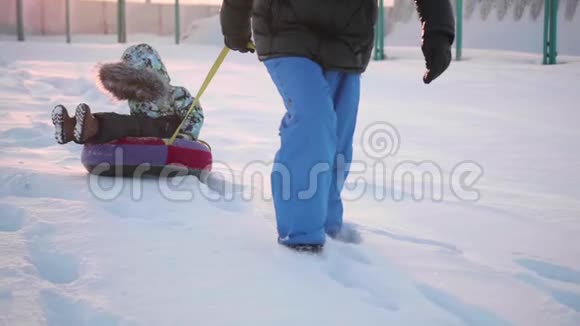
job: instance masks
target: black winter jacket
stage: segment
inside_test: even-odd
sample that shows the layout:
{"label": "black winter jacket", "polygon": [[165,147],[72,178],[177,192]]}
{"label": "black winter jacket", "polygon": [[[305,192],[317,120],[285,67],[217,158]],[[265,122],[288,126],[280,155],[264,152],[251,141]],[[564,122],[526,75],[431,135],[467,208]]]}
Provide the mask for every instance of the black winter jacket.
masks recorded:
{"label": "black winter jacket", "polygon": [[[250,18],[252,22],[254,40],[260,60],[282,56],[300,56],[307,57],[317,62],[325,69],[352,72],[363,72],[368,65],[373,47],[374,31],[378,7],[376,0],[224,0],[220,14],[223,34],[230,38],[250,40],[251,35]],[[426,37],[443,35],[449,38],[450,45],[453,41],[455,30],[454,18],[449,0],[414,0],[422,23],[423,33],[422,37]]]}

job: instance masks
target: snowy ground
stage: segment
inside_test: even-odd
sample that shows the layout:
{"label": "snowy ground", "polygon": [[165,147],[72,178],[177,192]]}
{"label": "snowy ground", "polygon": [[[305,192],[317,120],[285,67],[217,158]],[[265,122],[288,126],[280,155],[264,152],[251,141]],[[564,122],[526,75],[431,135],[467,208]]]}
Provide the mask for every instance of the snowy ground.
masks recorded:
{"label": "snowy ground", "polygon": [[[80,146],[55,144],[49,114],[57,102],[72,107],[87,101],[95,110],[127,112],[126,106],[103,95],[94,84],[95,63],[117,60],[124,48],[118,45],[29,42],[22,44],[4,41],[0,45],[0,325],[379,325],[580,325],[580,157],[579,102],[580,58],[561,57],[565,64],[541,67],[538,55],[465,51],[466,61],[454,63],[444,77],[427,87],[420,82],[423,66],[419,49],[389,48],[390,60],[372,64],[364,76],[355,158],[369,168],[353,175],[350,182],[365,180],[366,192],[356,187],[347,193],[346,217],[362,233],[363,243],[356,245],[330,241],[322,257],[294,254],[275,244],[275,225],[266,180],[250,182],[249,171],[271,160],[278,145],[277,126],[284,109],[264,68],[251,56],[231,54],[202,100],[208,120],[202,135],[214,148],[215,170],[245,188],[220,197],[192,177],[176,179],[174,186],[152,180],[119,183],[89,178],[80,163]],[[177,47],[163,42],[158,47],[176,84],[197,88],[220,48],[188,44]],[[395,170],[398,163],[429,161],[441,169],[442,201],[413,200]],[[480,200],[463,201],[452,193],[454,166],[469,159],[484,171],[474,185]],[[384,128],[400,141],[398,151],[383,159],[372,158],[367,137],[377,121],[389,122],[398,132]],[[370,166],[386,166],[381,182]]]}

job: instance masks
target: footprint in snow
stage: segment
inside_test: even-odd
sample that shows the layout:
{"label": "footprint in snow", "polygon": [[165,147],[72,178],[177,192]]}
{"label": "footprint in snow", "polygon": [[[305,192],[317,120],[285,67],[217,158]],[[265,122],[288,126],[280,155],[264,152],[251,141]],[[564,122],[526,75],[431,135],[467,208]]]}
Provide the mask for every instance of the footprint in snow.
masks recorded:
{"label": "footprint in snow", "polygon": [[[386,284],[383,284],[367,273],[361,271],[351,265],[350,262],[339,262],[339,260],[333,262],[327,271],[329,277],[346,288],[362,291],[363,295],[360,299],[367,303],[389,311],[396,311],[400,308],[397,303],[389,294],[392,293]],[[366,274],[365,278],[360,276]]]}
{"label": "footprint in snow", "polygon": [[0,303],[3,299],[4,300],[8,301],[12,299],[13,297],[12,291],[9,289],[0,289]]}
{"label": "footprint in snow", "polygon": [[398,241],[406,242],[418,245],[429,246],[441,249],[442,251],[447,252],[454,255],[462,255],[463,251],[459,248],[451,244],[434,240],[399,234],[385,230],[376,228],[366,227],[365,230],[366,232],[385,237]]}
{"label": "footprint in snow", "polygon": [[49,147],[55,145],[53,134],[53,127],[47,123],[41,122],[35,122],[32,127],[17,127],[6,130],[0,133],[0,139],[2,139],[2,145],[8,147],[40,148]]}
{"label": "footprint in snow", "polygon": [[517,264],[527,269],[544,278],[561,282],[570,283],[580,285],[580,270],[574,269],[569,267],[557,265],[552,263],[539,260],[527,258],[522,258],[515,261]]}
{"label": "footprint in snow", "polygon": [[419,291],[431,302],[442,309],[455,316],[466,325],[483,326],[493,325],[502,326],[511,324],[497,316],[493,313],[482,308],[465,302],[460,298],[454,296],[442,290],[423,284],[418,284],[417,286]]}
{"label": "footprint in snow", "polygon": [[359,290],[362,294],[361,300],[376,307],[390,311],[395,311],[399,310],[399,306],[396,300],[391,294],[394,292],[389,282],[385,282],[385,276],[381,274],[380,276],[375,273],[373,264],[370,258],[366,255],[360,246],[355,246],[338,242],[331,243],[332,249],[326,253],[325,258],[327,260],[326,271],[329,277],[346,288]]}
{"label": "footprint in snow", "polygon": [[52,289],[47,289],[40,292],[40,298],[42,306],[46,319],[46,326],[74,326],[78,325],[89,326],[116,326],[121,324],[120,318],[112,314],[95,308],[86,303],[76,299],[62,295]]}
{"label": "footprint in snow", "polygon": [[519,273],[515,275],[514,274],[514,278],[522,282],[534,287],[544,293],[550,296],[554,301],[559,303],[580,313],[580,295],[576,292],[565,290],[560,289],[553,286],[544,280],[540,278],[530,274],[524,273]]}
{"label": "footprint in snow", "polygon": [[371,259],[366,256],[360,246],[353,246],[351,242],[342,243],[338,240],[335,240],[334,246],[336,246],[336,249],[332,249],[338,253],[338,256],[343,257],[347,259],[363,265],[372,265]]}
{"label": "footprint in snow", "polygon": [[11,205],[5,204],[0,204],[0,232],[15,232],[19,230],[23,227],[24,223],[24,219],[25,213],[23,209]]}
{"label": "footprint in snow", "polygon": [[38,243],[30,247],[30,260],[36,269],[40,277],[54,284],[67,284],[76,281],[79,277],[79,259],[69,254],[52,251],[46,246]]}
{"label": "footprint in snow", "polygon": [[516,263],[537,275],[522,273],[515,275],[516,279],[528,284],[551,296],[553,300],[574,310],[580,313],[580,294],[573,291],[568,291],[552,286],[547,280],[571,284],[574,286],[580,285],[580,270],[575,269],[540,260],[528,258],[516,259]]}

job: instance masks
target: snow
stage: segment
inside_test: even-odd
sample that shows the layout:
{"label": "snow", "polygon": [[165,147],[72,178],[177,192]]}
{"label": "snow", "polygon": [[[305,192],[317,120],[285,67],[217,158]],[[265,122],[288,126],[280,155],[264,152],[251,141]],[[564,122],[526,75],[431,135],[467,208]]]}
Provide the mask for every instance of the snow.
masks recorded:
{"label": "snow", "polygon": [[209,44],[219,46],[223,43],[223,36],[220,29],[216,28],[216,26],[220,26],[219,15],[215,15],[209,17],[196,20],[193,21],[185,32],[182,38],[184,42],[191,44]]}
{"label": "snow", "polygon": [[[220,187],[220,177],[227,181],[222,196],[190,176],[166,180],[100,179],[88,176],[80,163],[80,148],[77,144],[57,145],[50,119],[51,108],[61,103],[73,110],[79,102],[87,102],[94,111],[128,112],[127,105],[101,93],[95,83],[95,63],[118,60],[123,46],[99,43],[1,42],[0,65],[0,325],[355,325],[580,325],[580,177],[578,89],[580,57],[559,57],[564,64],[543,67],[537,54],[465,50],[466,61],[455,62],[443,77],[427,87],[420,82],[424,65],[419,48],[388,48],[389,61],[372,63],[364,77],[355,151],[358,169],[349,180],[345,217],[362,235],[362,244],[350,244],[330,240],[322,256],[299,255],[277,246],[268,182],[268,166],[278,145],[277,128],[284,108],[263,66],[253,56],[231,53],[202,99],[207,121],[201,136],[213,146],[217,174],[211,175],[212,188]],[[220,49],[216,45],[184,44],[178,47],[160,39],[153,42],[165,60],[174,83],[196,90]],[[413,200],[402,176],[394,172],[400,163],[434,162],[442,174],[432,187],[441,188],[442,200]],[[473,186],[479,193],[479,200],[462,200],[453,194],[455,167],[465,160],[484,170]],[[376,159],[366,139],[377,122],[389,122],[391,140],[399,141],[388,157]],[[355,186],[364,180],[368,187]]]}

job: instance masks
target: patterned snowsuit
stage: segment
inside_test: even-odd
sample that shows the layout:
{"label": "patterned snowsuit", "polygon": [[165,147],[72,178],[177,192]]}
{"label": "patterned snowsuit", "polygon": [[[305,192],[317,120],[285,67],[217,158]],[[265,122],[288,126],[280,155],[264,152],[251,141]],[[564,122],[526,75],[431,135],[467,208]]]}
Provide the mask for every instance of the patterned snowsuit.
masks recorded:
{"label": "patterned snowsuit", "polygon": [[[190,94],[188,90],[183,87],[169,85],[169,92],[166,96],[150,102],[141,102],[134,100],[129,100],[129,104],[131,111],[131,115],[146,115],[152,118],[157,118],[176,114],[183,120],[194,99]],[[148,68],[158,73],[168,83],[170,83],[170,78],[163,63],[157,51],[147,44],[139,44],[128,48],[122,55],[122,61],[131,67],[141,69]],[[185,122],[180,131],[181,135],[186,135],[193,139],[197,139],[204,120],[204,116],[201,106],[197,105]]]}
{"label": "patterned snowsuit", "polygon": [[158,74],[161,79],[168,85],[166,94],[151,101],[141,101],[134,99],[128,99],[130,110],[130,116],[115,113],[105,112],[94,114],[100,125],[98,135],[89,142],[96,143],[102,143],[129,136],[134,137],[150,137],[169,138],[178,127],[182,120],[185,120],[177,137],[197,140],[204,121],[203,110],[199,104],[195,106],[190,115],[186,117],[187,112],[194,100],[188,90],[183,87],[170,85],[170,78],[158,52],[148,44],[137,44],[126,49],[122,56],[122,62],[131,68],[140,69],[148,69]]}

